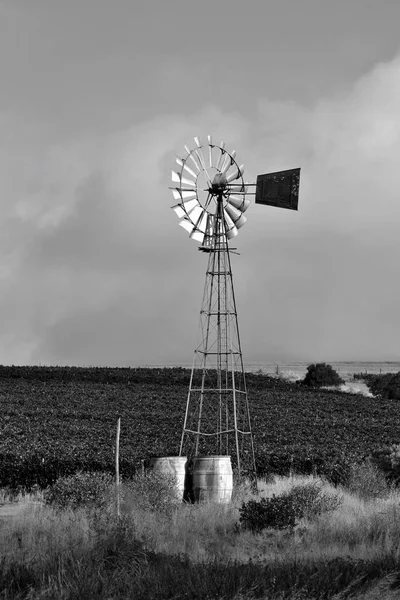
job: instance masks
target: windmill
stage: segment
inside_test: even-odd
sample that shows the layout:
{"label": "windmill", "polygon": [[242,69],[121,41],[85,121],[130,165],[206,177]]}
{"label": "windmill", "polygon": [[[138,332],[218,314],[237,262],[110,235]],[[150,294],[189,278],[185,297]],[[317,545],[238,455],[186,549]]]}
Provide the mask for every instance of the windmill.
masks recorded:
{"label": "windmill", "polygon": [[245,167],[236,161],[236,151],[228,152],[222,139],[219,144],[213,144],[212,137],[208,135],[207,142],[203,145],[198,137],[194,138],[195,146],[192,150],[185,144],[185,158],[177,157],[176,162],[179,168],[172,172],[172,192],[176,203],[172,208],[180,219],[179,223],[199,245],[199,250],[208,255],[206,278],[200,314],[200,329],[198,343],[194,353],[179,453],[192,457],[202,454],[231,455],[239,474],[247,473],[255,474],[255,457],[245,373],[240,339],[231,263],[231,255],[236,249],[229,246],[229,241],[237,236],[239,230],[247,220],[244,214],[250,204],[249,196],[254,196],[257,203],[297,210],[300,175],[300,169],[295,169],[259,175],[256,183],[245,183],[243,176]]}

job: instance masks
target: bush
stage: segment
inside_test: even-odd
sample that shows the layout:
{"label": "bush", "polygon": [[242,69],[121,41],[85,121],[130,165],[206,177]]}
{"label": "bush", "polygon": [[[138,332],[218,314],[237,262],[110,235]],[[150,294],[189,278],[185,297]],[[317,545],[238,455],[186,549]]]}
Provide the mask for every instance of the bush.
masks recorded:
{"label": "bush", "polygon": [[340,455],[336,457],[331,457],[329,462],[329,458],[319,471],[319,474],[325,478],[331,484],[336,487],[340,485],[347,485],[349,480],[351,467],[354,459],[353,457]]}
{"label": "bush", "polygon": [[44,495],[44,499],[45,503],[58,509],[87,507],[92,508],[97,508],[105,506],[110,500],[112,494],[114,481],[110,473],[97,473],[79,472],[68,477],[59,478],[54,484],[45,490]]}
{"label": "bush", "polygon": [[253,500],[243,503],[241,508],[239,509],[240,515],[239,521],[243,527],[257,533],[266,528],[283,529],[293,528],[296,524],[296,513],[291,499],[284,495],[278,496],[273,495],[272,498],[263,498],[259,501]]}
{"label": "bush", "polygon": [[400,483],[400,444],[392,444],[391,446],[387,446],[373,452],[370,458],[371,463],[379,470],[382,472],[388,482],[397,485]]}
{"label": "bush", "polygon": [[150,470],[138,474],[128,481],[124,482],[123,491],[123,499],[127,505],[133,504],[137,508],[154,512],[169,513],[173,506],[182,501],[177,490],[177,478],[173,475]]}
{"label": "bush", "polygon": [[314,482],[308,484],[295,486],[286,493],[270,498],[263,498],[259,501],[251,500],[241,505],[239,521],[243,527],[255,532],[259,532],[266,528],[282,529],[295,527],[296,520],[304,517],[311,518],[326,512],[337,509],[342,503],[343,499],[340,494],[328,494],[324,492],[320,483]]}
{"label": "bush", "polygon": [[400,400],[400,372],[396,373],[389,373],[381,375],[368,375],[364,378],[370,390],[374,396],[379,396],[386,399]]}
{"label": "bush", "polygon": [[366,500],[385,497],[389,494],[390,489],[384,473],[378,466],[370,461],[367,461],[361,464],[355,464],[351,466],[347,489],[352,493],[356,495],[360,498]]}
{"label": "bush", "polygon": [[316,364],[312,364],[307,367],[307,371],[306,375],[304,379],[301,383],[310,387],[332,386],[336,386],[344,383],[344,380],[340,378],[339,374],[335,371],[331,365],[324,363],[318,363]]}
{"label": "bush", "polygon": [[313,482],[308,484],[295,486],[286,494],[287,498],[291,501],[297,518],[301,518],[306,517],[310,518],[329,511],[335,510],[342,504],[343,500],[342,496],[338,494],[329,494],[323,491],[321,484],[317,482]]}

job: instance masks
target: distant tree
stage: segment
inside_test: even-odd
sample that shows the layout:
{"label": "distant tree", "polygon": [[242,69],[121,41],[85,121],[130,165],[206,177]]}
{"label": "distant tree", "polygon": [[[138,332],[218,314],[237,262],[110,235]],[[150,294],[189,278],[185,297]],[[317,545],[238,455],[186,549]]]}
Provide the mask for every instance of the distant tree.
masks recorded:
{"label": "distant tree", "polygon": [[371,375],[367,377],[366,381],[370,390],[375,396],[379,396],[383,398],[391,399],[396,400],[400,400],[400,372],[395,373],[391,373],[380,375]]}
{"label": "distant tree", "polygon": [[312,364],[307,367],[307,372],[303,381],[301,383],[310,387],[332,386],[336,386],[344,383],[344,381],[334,369],[331,365],[324,363],[315,363],[317,364]]}

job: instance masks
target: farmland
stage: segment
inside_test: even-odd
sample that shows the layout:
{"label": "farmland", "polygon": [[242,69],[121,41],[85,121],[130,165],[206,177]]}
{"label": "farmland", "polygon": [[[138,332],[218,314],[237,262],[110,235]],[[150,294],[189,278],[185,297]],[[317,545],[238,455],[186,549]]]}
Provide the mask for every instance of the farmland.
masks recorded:
{"label": "farmland", "polygon": [[[0,486],[16,487],[47,486],[59,476],[82,470],[113,470],[116,420],[121,416],[120,467],[122,475],[129,475],[139,468],[142,460],[154,455],[177,454],[178,450],[190,372],[185,369],[22,367],[0,367]],[[293,383],[259,374],[248,374],[247,379],[253,426],[257,467],[260,475],[271,471],[283,475],[291,469],[304,473],[319,472],[334,481],[340,478],[344,463],[363,459],[373,451],[400,440],[400,414],[397,400],[386,400],[326,390],[311,390]]]}
{"label": "farmland", "polygon": [[[183,369],[101,369],[0,367],[0,489],[0,503],[17,497],[22,512],[0,520],[0,596],[6,599],[151,598],[157,599],[204,598],[251,600],[258,597],[293,600],[310,600],[384,597],[390,599],[398,598],[399,542],[399,490],[388,485],[383,475],[367,465],[356,466],[347,485],[330,485],[343,482],[346,466],[399,439],[400,423],[396,401],[309,388],[263,375],[247,375],[259,474],[278,473],[274,478],[259,481],[257,494],[245,481],[235,487],[231,504],[221,505],[166,502],[167,494],[145,482],[151,471],[124,478],[121,488],[121,514],[116,514],[113,485],[108,500],[101,498],[101,510],[88,506],[55,508],[44,501],[49,490],[14,491],[18,488],[46,487],[61,476],[79,471],[113,471],[116,421],[121,416],[120,462],[122,475],[131,476],[153,454],[177,454],[190,372]],[[338,500],[328,511],[298,518],[293,530],[270,527],[256,533],[239,525],[242,502],[280,496],[300,486],[302,493],[318,484],[326,495]],[[283,477],[292,470],[313,475]],[[76,492],[76,477],[69,490]]]}

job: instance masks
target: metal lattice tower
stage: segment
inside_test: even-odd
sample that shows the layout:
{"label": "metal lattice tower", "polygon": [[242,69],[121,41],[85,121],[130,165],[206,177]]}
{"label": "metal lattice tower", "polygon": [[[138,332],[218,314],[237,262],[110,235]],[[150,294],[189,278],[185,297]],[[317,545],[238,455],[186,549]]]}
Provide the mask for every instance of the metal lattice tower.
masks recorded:
{"label": "metal lattice tower", "polygon": [[213,240],[209,247],[202,249],[209,254],[203,298],[200,314],[200,342],[195,351],[180,448],[180,455],[194,456],[202,454],[231,455],[239,473],[246,471],[255,472],[255,461],[248,399],[241,346],[229,248],[223,216],[223,195],[217,199],[218,205]]}
{"label": "metal lattice tower", "polygon": [[[252,476],[256,474],[255,458],[248,397],[244,370],[232,273],[229,240],[235,237],[246,220],[244,214],[251,202],[246,196],[253,195],[257,203],[297,210],[300,169],[295,169],[259,175],[255,184],[245,183],[243,177],[244,165],[237,165],[235,151],[227,153],[223,139],[219,144],[214,144],[208,135],[208,144],[202,145],[198,137],[193,138],[197,146],[192,150],[185,146],[186,157],[175,159],[181,170],[172,172],[172,191],[177,204],[172,207],[181,220],[179,224],[189,233],[189,237],[201,243],[199,249],[208,254],[208,261],[205,285],[200,315],[200,329],[199,342],[194,354],[179,454],[191,458],[198,455],[230,455],[239,475],[246,474]],[[248,186],[256,186],[256,192],[248,192]],[[203,150],[207,153],[204,159]]]}

